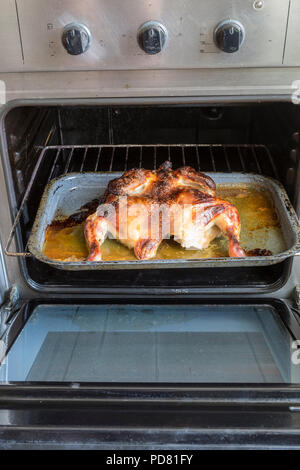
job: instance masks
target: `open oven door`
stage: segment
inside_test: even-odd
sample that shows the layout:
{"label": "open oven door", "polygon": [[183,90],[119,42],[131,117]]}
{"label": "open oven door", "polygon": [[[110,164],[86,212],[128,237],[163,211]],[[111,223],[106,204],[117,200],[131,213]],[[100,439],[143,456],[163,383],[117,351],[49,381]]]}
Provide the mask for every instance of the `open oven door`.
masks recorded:
{"label": "open oven door", "polygon": [[155,300],[129,300],[100,301],[58,302],[32,301],[26,304],[10,319],[1,340],[3,356],[0,371],[0,447],[9,447],[14,441],[21,447],[50,445],[55,448],[72,446],[102,448],[183,448],[243,446],[300,447],[300,353],[298,347],[300,336],[299,316],[281,300],[258,299],[202,300],[197,299]]}

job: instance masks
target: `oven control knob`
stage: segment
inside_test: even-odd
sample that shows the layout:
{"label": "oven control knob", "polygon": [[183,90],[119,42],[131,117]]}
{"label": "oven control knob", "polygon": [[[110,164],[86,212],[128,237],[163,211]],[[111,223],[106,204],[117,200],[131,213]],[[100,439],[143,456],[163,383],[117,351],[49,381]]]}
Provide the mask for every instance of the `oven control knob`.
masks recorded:
{"label": "oven control knob", "polygon": [[151,55],[156,54],[162,51],[165,46],[167,41],[168,35],[167,29],[160,23],[156,21],[147,21],[140,26],[137,33],[137,40],[140,47],[144,52]]}
{"label": "oven control knob", "polygon": [[218,48],[227,53],[232,53],[237,52],[240,48],[244,40],[245,36],[245,30],[242,24],[237,21],[233,20],[227,20],[220,23],[216,28],[214,34],[214,41]]}
{"label": "oven control knob", "polygon": [[66,25],[63,31],[62,36],[62,44],[69,54],[74,55],[78,55],[83,53],[87,51],[90,46],[91,40],[91,34],[88,28],[84,25],[76,23],[71,23]]}

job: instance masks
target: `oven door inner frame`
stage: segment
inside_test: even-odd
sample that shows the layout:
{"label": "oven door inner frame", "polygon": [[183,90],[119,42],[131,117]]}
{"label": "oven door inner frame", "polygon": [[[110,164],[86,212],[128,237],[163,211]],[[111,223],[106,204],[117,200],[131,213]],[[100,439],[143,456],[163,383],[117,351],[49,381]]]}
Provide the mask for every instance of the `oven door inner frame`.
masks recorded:
{"label": "oven door inner frame", "polygon": [[[77,446],[102,449],[131,448],[133,444],[143,449],[190,448],[272,448],[299,448],[300,411],[300,384],[287,385],[265,384],[144,384],[40,383],[10,383],[0,385],[0,448],[14,448],[16,441],[21,448],[29,446],[33,448],[73,448]],[[300,319],[291,310],[286,302],[276,299],[222,299],[210,298],[211,304],[219,305],[238,304],[257,304],[273,306],[293,337],[300,337]],[[28,302],[10,321],[7,340],[12,342],[24,325],[31,310],[41,303],[50,303],[42,299]],[[169,304],[173,300],[153,299],[131,299],[132,304],[142,303]],[[177,299],[172,303],[208,304],[207,299]],[[108,303],[107,300],[92,299],[82,300],[78,304]],[[120,300],[113,298],[110,303],[127,304],[126,299]],[[56,299],[51,305],[63,303]],[[66,304],[72,304],[72,300],[66,300]]]}
{"label": "oven door inner frame", "polygon": [[[292,402],[289,406],[300,406],[300,384],[246,383],[160,383],[150,382],[146,383],[124,382],[93,383],[87,382],[29,382],[7,382],[0,383],[0,391],[9,391],[10,397],[24,396],[28,393],[34,397],[48,395],[49,391],[53,390],[54,396],[61,397],[71,394],[82,398],[112,395],[116,395],[120,400],[134,399],[138,396],[140,400],[155,399],[183,399],[186,393],[193,400],[213,400],[213,395],[216,400],[237,402],[241,400],[246,403],[256,402],[261,403],[266,400],[275,402],[282,399],[283,403]],[[120,299],[112,298],[108,301],[107,299],[78,299],[75,303],[80,306],[117,304],[121,306],[129,303],[133,305],[146,305],[161,306],[166,305],[223,306],[242,306],[253,305],[270,306],[275,310],[284,326],[293,340],[300,340],[300,315],[288,305],[286,301],[273,298],[227,298],[220,299],[212,298],[208,299],[188,298],[180,298],[175,301],[171,299],[152,299],[148,298],[140,299]],[[1,339],[6,346],[6,356],[37,306],[44,305],[55,306],[74,305],[74,300],[53,300],[37,299],[26,302],[12,317],[7,319],[7,327]],[[257,397],[255,391],[259,391]]]}

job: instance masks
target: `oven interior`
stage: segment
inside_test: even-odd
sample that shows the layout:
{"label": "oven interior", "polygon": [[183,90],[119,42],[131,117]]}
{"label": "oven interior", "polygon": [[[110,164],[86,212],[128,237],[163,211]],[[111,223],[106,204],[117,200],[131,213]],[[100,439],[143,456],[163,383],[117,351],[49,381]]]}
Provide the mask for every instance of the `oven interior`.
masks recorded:
{"label": "oven interior", "polygon": [[[50,179],[73,171],[121,171],[135,167],[154,168],[167,159],[172,160],[174,169],[186,163],[203,171],[241,171],[258,173],[275,178],[283,184],[292,202],[296,207],[297,193],[300,111],[298,107],[288,102],[270,102],[272,103],[195,105],[164,105],[76,106],[72,105],[48,106],[16,106],[9,110],[3,118],[2,132],[7,143],[7,151],[3,155],[9,183],[12,212],[16,214],[28,185],[32,186],[18,226],[18,251],[26,252],[26,245],[43,190]],[[288,279],[291,266],[291,259],[272,266],[247,268],[164,269],[137,271],[96,271],[88,272],[62,271],[51,267],[31,257],[20,257],[21,271],[27,282],[42,292],[50,288],[58,291],[66,291],[111,289],[115,291],[122,288],[137,292],[141,288],[150,290],[157,287],[167,292],[169,288],[204,289],[209,291],[217,288],[252,289],[256,292],[273,291],[281,287]],[[51,146],[63,146],[59,151],[52,149],[47,150],[35,176],[34,171],[44,145]],[[167,145],[183,144],[175,148]],[[124,148],[113,148],[122,143]],[[110,149],[100,146],[111,144]],[[195,144],[191,147],[184,147],[185,144]]]}

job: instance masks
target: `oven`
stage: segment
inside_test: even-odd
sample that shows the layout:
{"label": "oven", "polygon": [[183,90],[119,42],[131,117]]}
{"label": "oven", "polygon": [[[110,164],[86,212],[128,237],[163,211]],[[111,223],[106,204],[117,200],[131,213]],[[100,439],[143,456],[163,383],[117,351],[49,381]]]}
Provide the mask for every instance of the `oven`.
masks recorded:
{"label": "oven", "polygon": [[154,0],[145,6],[132,0],[109,2],[102,0],[49,2],[33,0],[5,0],[0,25],[0,42],[2,101],[1,111],[0,222],[0,448],[105,448],[117,449],[280,448],[299,448],[300,427],[300,267],[298,253],[275,264],[243,266],[176,267],[143,269],[62,270],[41,261],[31,254],[28,243],[44,189],[53,178],[90,172],[123,172],[131,168],[157,169],[167,159],[176,167],[188,165],[208,174],[253,174],[274,179],[282,185],[296,214],[300,216],[299,170],[300,122],[299,93],[300,52],[296,38],[300,9],[296,0],[255,0],[189,1]]}

